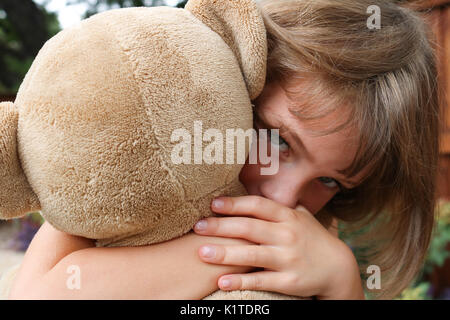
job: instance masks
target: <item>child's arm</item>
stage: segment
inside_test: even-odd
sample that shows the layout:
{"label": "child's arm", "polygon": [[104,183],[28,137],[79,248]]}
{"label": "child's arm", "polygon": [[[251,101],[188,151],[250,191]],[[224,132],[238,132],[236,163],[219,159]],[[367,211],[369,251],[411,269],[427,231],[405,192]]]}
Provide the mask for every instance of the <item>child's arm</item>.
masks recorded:
{"label": "child's arm", "polygon": [[[56,230],[49,223],[44,223],[34,238],[25,255],[22,265],[10,294],[10,299],[200,299],[217,290],[217,280],[219,276],[227,273],[248,272],[254,268],[239,266],[223,266],[207,264],[199,259],[197,249],[206,242],[221,244],[248,244],[252,242],[240,239],[226,239],[200,236],[192,233],[170,241],[142,247],[96,248],[92,240],[70,235]],[[80,271],[80,289],[69,289],[66,281],[75,274],[68,272],[69,266],[73,266]]]}

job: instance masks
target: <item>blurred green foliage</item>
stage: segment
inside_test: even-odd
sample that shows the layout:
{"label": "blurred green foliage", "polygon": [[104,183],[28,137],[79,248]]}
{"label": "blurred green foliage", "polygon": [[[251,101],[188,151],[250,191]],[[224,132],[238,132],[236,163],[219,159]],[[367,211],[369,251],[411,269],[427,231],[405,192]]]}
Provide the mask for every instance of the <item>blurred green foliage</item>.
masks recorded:
{"label": "blurred green foliage", "polygon": [[[446,260],[450,258],[450,252],[447,248],[450,243],[450,202],[446,201],[440,201],[436,208],[436,215],[437,219],[425,260],[423,265],[416,277],[411,283],[409,287],[402,292],[396,299],[407,300],[425,300],[432,299],[430,292],[432,286],[429,280],[430,276],[435,269],[443,266]],[[365,254],[368,248],[355,246],[353,239],[358,235],[367,231],[371,226],[352,233],[344,233],[341,227],[339,231],[339,237],[344,240],[347,244],[351,246],[353,252],[358,263],[365,263]],[[361,278],[364,282],[369,275],[361,272]],[[370,293],[366,291],[366,298],[371,299]]]}
{"label": "blurred green foliage", "polygon": [[450,251],[447,249],[450,242],[450,202],[445,201],[441,201],[437,207],[437,215],[438,217],[424,264],[416,279],[412,283],[399,297],[399,299],[431,299],[429,291],[431,284],[428,279],[435,269],[443,266],[446,260],[450,258]]}
{"label": "blurred green foliage", "polygon": [[47,12],[44,8],[30,0],[0,0],[0,94],[14,94],[18,89],[26,73],[39,50],[46,41],[60,30],[59,22],[55,13]]}
{"label": "blurred green foliage", "polygon": [[425,274],[430,274],[435,267],[439,267],[443,266],[444,262],[450,257],[450,251],[446,250],[447,245],[450,241],[450,202],[442,202],[439,207],[439,217],[430,246],[423,270]]}
{"label": "blurred green foliage", "polygon": [[28,219],[36,224],[41,225],[43,224],[45,220],[44,219],[40,213],[41,212],[33,212],[35,213],[31,213],[28,215]]}
{"label": "blurred green foliage", "polygon": [[431,284],[427,282],[420,282],[420,283],[416,285],[406,289],[395,299],[398,300],[431,300],[431,298],[428,292],[430,288]]}

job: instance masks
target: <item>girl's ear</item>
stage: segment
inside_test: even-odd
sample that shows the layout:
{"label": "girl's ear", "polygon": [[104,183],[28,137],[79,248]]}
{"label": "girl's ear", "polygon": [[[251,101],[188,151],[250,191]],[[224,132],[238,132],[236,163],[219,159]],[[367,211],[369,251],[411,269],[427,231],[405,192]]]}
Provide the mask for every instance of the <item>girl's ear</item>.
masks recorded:
{"label": "girl's ear", "polygon": [[206,25],[222,37],[225,42],[232,50],[237,58],[246,83],[250,98],[253,99],[257,97],[264,87],[266,74],[267,46],[266,32],[262,16],[255,2],[251,0],[189,0],[185,7],[190,12]]}
{"label": "girl's ear", "polygon": [[23,171],[18,157],[17,138],[18,114],[17,108],[10,102],[2,102],[0,105],[0,219],[9,219],[22,216],[27,213],[39,210],[40,206],[38,198],[31,188]]}

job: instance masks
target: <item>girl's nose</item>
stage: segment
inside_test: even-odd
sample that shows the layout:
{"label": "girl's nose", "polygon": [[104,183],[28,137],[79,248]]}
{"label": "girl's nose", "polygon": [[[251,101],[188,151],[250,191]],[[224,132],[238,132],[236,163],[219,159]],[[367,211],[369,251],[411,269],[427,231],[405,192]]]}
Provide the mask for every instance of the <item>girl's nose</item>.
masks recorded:
{"label": "girl's nose", "polygon": [[287,207],[292,208],[296,207],[303,191],[306,186],[305,181],[301,179],[298,179],[292,176],[282,176],[278,174],[263,182],[260,186],[260,191],[263,196]]}

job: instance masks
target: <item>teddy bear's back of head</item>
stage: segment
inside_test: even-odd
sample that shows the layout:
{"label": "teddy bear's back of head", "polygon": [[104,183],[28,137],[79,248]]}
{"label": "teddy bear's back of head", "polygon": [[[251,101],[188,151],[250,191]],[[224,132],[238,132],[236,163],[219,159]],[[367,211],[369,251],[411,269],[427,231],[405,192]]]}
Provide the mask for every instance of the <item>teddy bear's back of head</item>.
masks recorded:
{"label": "teddy bear's back of head", "polygon": [[104,239],[102,245],[130,244],[123,240],[138,234],[131,244],[142,244],[166,240],[187,232],[197,220],[209,212],[208,205],[212,196],[228,192],[242,194],[243,190],[237,179],[242,164],[175,164],[171,156],[175,142],[170,140],[175,129],[185,129],[194,136],[194,121],[201,121],[203,133],[209,128],[223,130],[230,128],[252,128],[252,118],[249,94],[236,56],[220,36],[205,25],[187,10],[163,7],[155,8],[136,8],[112,10],[92,17],[69,29],[63,31],[47,42],[38,55],[21,86],[15,104],[19,112],[17,138],[21,164],[31,186],[39,199],[44,217],[59,229],[90,238]]}

